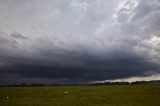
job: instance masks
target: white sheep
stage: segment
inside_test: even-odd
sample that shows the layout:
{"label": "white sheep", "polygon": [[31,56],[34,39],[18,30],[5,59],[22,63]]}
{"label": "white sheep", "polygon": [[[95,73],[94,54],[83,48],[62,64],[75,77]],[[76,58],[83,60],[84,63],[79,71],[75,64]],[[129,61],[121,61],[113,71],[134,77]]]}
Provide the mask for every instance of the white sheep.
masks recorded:
{"label": "white sheep", "polygon": [[6,98],[7,99],[9,99],[8,95]]}
{"label": "white sheep", "polygon": [[64,94],[68,94],[68,91],[64,91]]}

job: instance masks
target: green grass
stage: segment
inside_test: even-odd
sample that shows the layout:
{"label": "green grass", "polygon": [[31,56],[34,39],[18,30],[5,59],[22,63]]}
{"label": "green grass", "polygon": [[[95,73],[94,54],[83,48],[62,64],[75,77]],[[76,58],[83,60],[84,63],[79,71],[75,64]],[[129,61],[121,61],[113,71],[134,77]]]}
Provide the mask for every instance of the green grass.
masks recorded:
{"label": "green grass", "polygon": [[[141,85],[107,85],[87,86],[68,86],[38,87],[1,87],[0,90],[0,106],[160,106],[160,85],[158,84],[143,84]],[[64,94],[64,91],[68,91],[68,94]],[[10,98],[5,98],[8,97]]]}

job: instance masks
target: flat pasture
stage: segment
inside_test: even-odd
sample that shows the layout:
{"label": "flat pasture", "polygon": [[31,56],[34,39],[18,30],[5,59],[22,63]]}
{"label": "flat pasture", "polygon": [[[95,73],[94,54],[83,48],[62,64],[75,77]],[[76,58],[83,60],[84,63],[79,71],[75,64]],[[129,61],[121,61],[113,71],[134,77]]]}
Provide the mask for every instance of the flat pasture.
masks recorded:
{"label": "flat pasture", "polygon": [[160,106],[160,84],[134,84],[132,85],[104,85],[84,86],[53,86],[33,87],[0,87],[0,106]]}

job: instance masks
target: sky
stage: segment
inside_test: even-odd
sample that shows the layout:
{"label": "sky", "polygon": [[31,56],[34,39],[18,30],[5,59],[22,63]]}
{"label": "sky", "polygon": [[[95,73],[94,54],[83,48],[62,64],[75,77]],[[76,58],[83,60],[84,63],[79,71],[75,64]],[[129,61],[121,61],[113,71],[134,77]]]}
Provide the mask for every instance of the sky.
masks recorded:
{"label": "sky", "polygon": [[118,79],[141,80],[145,79],[150,80],[160,80],[160,0],[0,0],[0,84],[25,83],[63,84],[87,83],[95,81],[114,80]]}

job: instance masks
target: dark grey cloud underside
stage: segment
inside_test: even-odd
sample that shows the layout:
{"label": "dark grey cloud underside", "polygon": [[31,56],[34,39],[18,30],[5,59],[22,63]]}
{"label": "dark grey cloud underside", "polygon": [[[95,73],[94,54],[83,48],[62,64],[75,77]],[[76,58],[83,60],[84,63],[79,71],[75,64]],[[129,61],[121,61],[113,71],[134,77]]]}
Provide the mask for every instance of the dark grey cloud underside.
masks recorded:
{"label": "dark grey cloud underside", "polygon": [[80,83],[81,81],[86,82],[90,81],[103,80],[113,79],[129,77],[134,76],[146,76],[150,74],[151,73],[146,73],[153,70],[156,72],[159,72],[159,66],[155,64],[148,62],[144,58],[136,56],[130,55],[127,56],[127,53],[124,57],[124,55],[114,54],[115,55],[110,55],[111,58],[106,60],[102,60],[98,58],[86,56],[82,56],[78,58],[75,58],[77,62],[82,64],[78,66],[74,65],[69,66],[65,66],[54,63],[50,64],[49,62],[44,64],[43,62],[35,60],[28,60],[20,58],[13,58],[5,59],[9,64],[11,64],[6,67],[5,66],[0,68],[2,76],[3,74],[7,77],[11,77],[9,76],[13,74],[21,76],[19,77],[24,77],[29,79],[36,78],[46,78],[51,80],[58,79],[67,79],[67,81],[63,83],[69,82]]}

